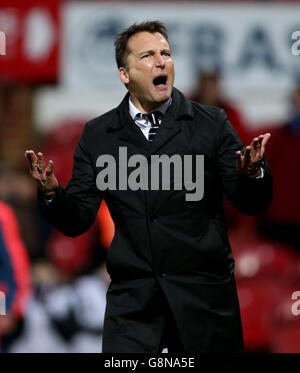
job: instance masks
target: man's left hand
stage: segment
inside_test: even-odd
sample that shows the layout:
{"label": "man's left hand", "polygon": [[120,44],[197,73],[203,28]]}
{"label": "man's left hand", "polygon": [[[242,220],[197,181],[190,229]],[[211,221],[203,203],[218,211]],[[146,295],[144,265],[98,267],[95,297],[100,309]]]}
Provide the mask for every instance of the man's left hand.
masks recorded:
{"label": "man's left hand", "polygon": [[272,134],[268,133],[263,135],[260,135],[252,140],[251,144],[246,147],[244,155],[242,155],[241,151],[236,151],[237,163],[237,168],[239,173],[247,176],[253,178],[258,178],[261,174],[261,170],[262,158],[264,154],[265,150],[266,143],[267,143],[271,135]]}

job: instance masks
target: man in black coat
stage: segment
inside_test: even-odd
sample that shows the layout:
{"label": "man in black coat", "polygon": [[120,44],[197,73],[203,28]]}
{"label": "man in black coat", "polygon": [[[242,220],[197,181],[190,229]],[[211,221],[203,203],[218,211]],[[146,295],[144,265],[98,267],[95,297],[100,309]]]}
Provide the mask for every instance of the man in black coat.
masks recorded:
{"label": "man in black coat", "polygon": [[84,233],[93,224],[102,198],[106,201],[115,225],[115,235],[107,257],[107,268],[112,280],[107,293],[107,305],[104,325],[103,352],[160,352],[164,346],[175,352],[197,352],[238,351],[243,348],[243,342],[239,306],[234,277],[234,265],[222,210],[223,192],[237,209],[249,215],[256,215],[266,211],[272,198],[272,181],[270,171],[264,159],[264,150],[270,134],[257,136],[245,149],[223,110],[189,101],[174,86],[174,67],[166,27],[158,22],[145,22],[130,27],[118,36],[115,43],[120,80],[127,86],[128,93],[118,107],[87,123],[74,154],[74,165],[72,177],[66,189],[60,186],[53,172],[53,161],[45,163],[42,153],[35,154],[31,149],[26,152],[31,174],[37,180],[41,207],[47,220],[65,235],[74,236]]}

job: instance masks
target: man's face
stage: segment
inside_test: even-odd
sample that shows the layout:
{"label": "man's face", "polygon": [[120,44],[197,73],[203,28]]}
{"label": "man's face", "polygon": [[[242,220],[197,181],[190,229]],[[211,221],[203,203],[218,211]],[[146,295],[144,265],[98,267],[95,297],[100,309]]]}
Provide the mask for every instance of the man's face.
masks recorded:
{"label": "man's face", "polygon": [[143,112],[148,112],[154,109],[171,96],[174,79],[174,66],[169,45],[165,38],[159,33],[139,32],[131,37],[128,42],[127,69],[120,67],[119,72],[121,81],[126,84],[130,93],[133,102],[137,108]]}

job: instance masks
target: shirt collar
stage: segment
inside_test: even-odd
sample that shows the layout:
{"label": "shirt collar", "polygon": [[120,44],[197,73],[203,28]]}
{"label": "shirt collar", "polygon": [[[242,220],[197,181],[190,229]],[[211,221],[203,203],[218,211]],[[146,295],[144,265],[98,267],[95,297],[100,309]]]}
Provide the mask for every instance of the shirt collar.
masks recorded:
{"label": "shirt collar", "polygon": [[[170,106],[172,102],[172,97],[170,97],[170,98],[156,109],[155,110],[155,111],[159,111],[164,115]],[[141,113],[140,112],[131,101],[131,97],[129,97],[129,112],[134,121],[135,119],[137,114]]]}

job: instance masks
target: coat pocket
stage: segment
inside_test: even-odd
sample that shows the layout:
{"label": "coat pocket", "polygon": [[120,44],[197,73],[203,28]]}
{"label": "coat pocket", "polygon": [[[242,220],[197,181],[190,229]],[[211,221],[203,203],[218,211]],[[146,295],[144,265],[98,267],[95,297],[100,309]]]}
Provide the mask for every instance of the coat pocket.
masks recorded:
{"label": "coat pocket", "polygon": [[220,276],[228,276],[230,272],[229,268],[228,247],[227,248],[226,231],[224,236],[223,229],[227,229],[219,222],[214,219],[210,219],[208,228],[205,235],[199,240],[197,249],[198,253],[197,268],[197,273],[207,273],[207,274],[219,277]]}

